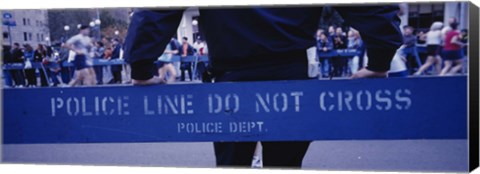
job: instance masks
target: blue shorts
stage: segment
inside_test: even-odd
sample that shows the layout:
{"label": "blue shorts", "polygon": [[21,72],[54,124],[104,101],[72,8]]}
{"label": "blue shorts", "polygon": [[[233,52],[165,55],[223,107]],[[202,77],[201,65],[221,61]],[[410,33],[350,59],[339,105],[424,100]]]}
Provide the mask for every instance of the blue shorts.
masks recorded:
{"label": "blue shorts", "polygon": [[85,59],[87,59],[85,55],[75,55],[75,57],[73,63],[76,70],[79,70],[90,67],[91,66],[87,65],[87,60]]}
{"label": "blue shorts", "polygon": [[445,50],[444,53],[444,60],[458,60],[463,58],[463,54],[461,49],[459,50]]}

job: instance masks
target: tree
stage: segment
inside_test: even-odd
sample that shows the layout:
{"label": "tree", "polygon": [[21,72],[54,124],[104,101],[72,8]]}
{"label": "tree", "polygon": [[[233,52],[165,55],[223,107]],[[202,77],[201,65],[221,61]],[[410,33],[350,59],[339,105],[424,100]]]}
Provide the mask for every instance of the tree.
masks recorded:
{"label": "tree", "polygon": [[128,13],[127,9],[111,9],[107,10],[102,10],[100,14],[100,18],[102,22],[101,27],[102,38],[103,37],[108,37],[112,38],[116,36],[114,31],[119,31],[119,37],[123,38],[125,35],[126,31],[128,27]]}
{"label": "tree", "polygon": [[330,26],[344,27],[344,20],[336,10],[335,10],[330,6],[325,6],[323,9],[321,18],[319,24],[319,28],[325,29],[326,30]]}
{"label": "tree", "polygon": [[[63,9],[61,10],[48,10],[48,26],[50,30],[50,36],[52,42],[59,42],[64,41],[75,34],[79,31],[77,27],[78,24],[88,25],[97,18],[97,9]],[[124,35],[128,26],[128,10],[125,8],[118,8],[116,9],[99,9],[101,14],[99,14],[101,22],[100,28],[101,32],[101,37],[114,37],[117,30],[121,33],[120,37],[124,37]],[[71,30],[65,31],[64,28],[67,24]],[[94,35],[97,31],[92,32]]]}
{"label": "tree", "polygon": [[[57,42],[66,40],[66,38],[70,37],[78,32],[77,24],[89,25],[88,24],[93,17],[89,9],[64,9],[60,10],[48,10],[48,26],[50,30],[50,36],[52,42]],[[67,24],[71,30],[65,31],[64,28]]]}

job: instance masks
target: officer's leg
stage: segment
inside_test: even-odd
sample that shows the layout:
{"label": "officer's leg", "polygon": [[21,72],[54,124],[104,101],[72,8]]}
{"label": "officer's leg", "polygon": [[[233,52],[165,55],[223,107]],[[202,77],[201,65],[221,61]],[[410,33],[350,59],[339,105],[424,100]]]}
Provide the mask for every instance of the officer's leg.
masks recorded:
{"label": "officer's leg", "polygon": [[217,166],[242,167],[251,167],[253,156],[256,146],[256,142],[214,142],[214,148]]}
{"label": "officer's leg", "polygon": [[281,167],[296,168],[300,168],[302,164],[303,159],[306,153],[310,143],[309,141],[294,141],[290,142],[262,142],[263,150],[263,167]]}

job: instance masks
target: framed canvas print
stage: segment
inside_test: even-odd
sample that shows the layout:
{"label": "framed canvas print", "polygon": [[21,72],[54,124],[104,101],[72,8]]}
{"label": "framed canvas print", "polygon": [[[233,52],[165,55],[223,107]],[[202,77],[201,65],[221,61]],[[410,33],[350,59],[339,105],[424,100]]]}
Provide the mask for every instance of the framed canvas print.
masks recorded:
{"label": "framed canvas print", "polygon": [[76,8],[2,9],[2,84],[2,163],[119,166],[193,167],[204,168],[248,168],[343,171],[458,172],[469,172],[478,167],[479,150],[478,139],[478,56],[479,7],[468,1],[275,5],[203,6]]}

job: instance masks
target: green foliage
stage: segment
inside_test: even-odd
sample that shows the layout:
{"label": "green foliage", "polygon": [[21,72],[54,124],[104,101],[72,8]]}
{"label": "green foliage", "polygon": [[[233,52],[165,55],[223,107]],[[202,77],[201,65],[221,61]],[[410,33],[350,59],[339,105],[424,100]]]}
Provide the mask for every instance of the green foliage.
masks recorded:
{"label": "green foliage", "polygon": [[321,18],[319,24],[319,28],[321,28],[325,30],[327,30],[329,26],[337,26],[344,27],[344,20],[340,15],[339,13],[329,6],[325,6],[323,9]]}

